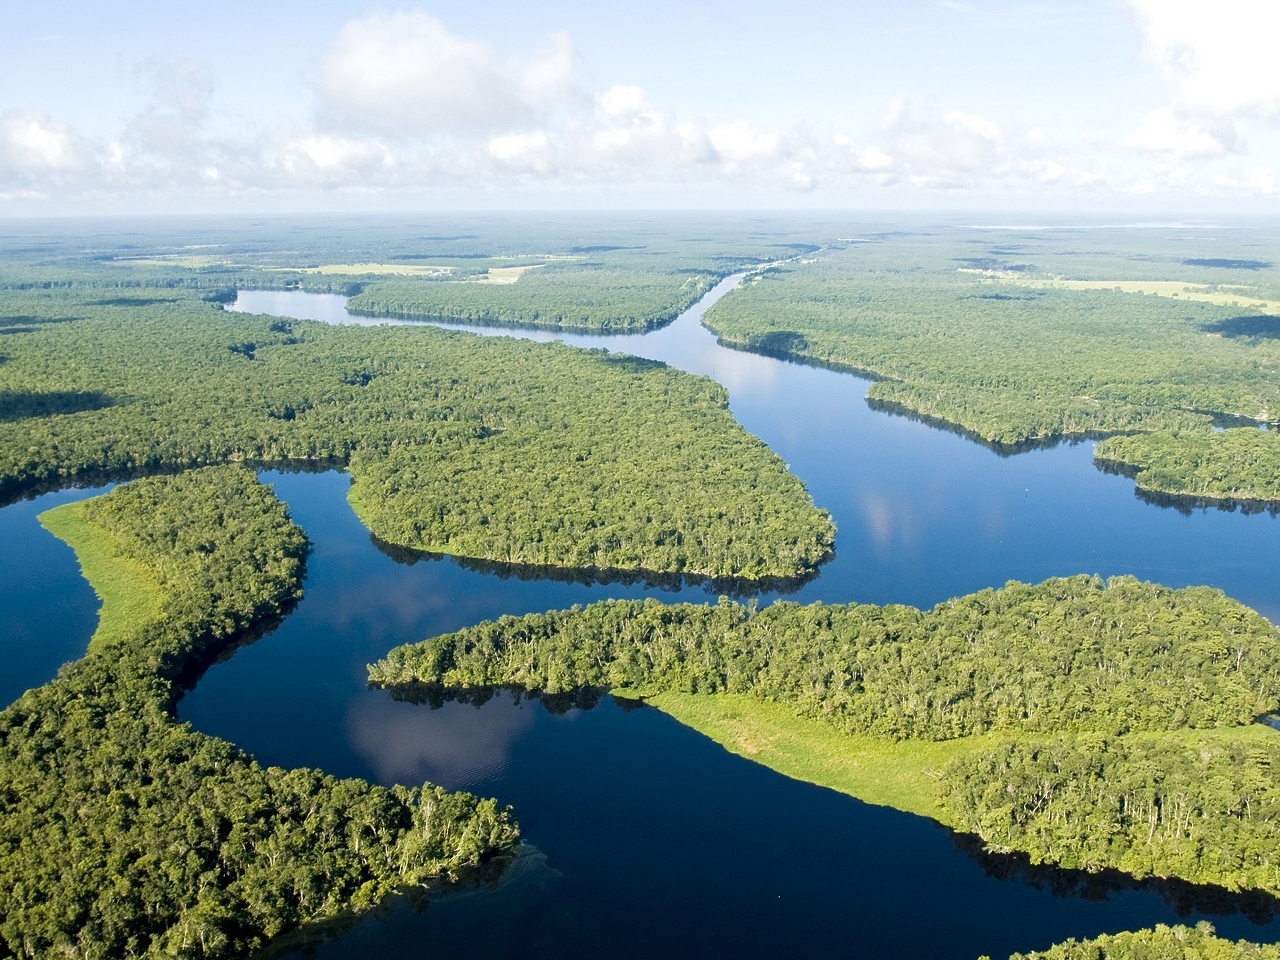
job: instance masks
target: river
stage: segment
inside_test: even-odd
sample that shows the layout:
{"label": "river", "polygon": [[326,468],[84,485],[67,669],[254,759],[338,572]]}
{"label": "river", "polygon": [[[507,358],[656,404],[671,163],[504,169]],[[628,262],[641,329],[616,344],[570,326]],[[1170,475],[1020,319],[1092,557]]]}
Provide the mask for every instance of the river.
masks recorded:
{"label": "river", "polygon": [[[406,958],[453,952],[472,957],[616,955],[771,957],[806,953],[964,959],[1042,948],[1055,941],[1153,924],[1210,919],[1225,936],[1280,941],[1267,904],[1181,888],[1117,884],[1060,871],[1022,869],[1015,858],[977,858],[949,832],[928,821],[796,782],[733,755],[653,709],[613,701],[559,712],[503,695],[482,706],[448,704],[438,709],[398,701],[366,685],[364,666],[392,646],[495,617],[624,596],[714,600],[702,586],[524,580],[451,559],[391,557],[374,544],[345,501],[346,474],[264,472],[313,542],[304,600],[276,631],[212,668],[179,705],[181,719],[240,744],[267,764],[306,765],[386,783],[432,781],[497,797],[514,806],[529,846],[503,882],[414,901],[399,898],[334,938],[285,952],[297,956]],[[700,324],[702,310],[737,282],[731,277],[671,325],[649,334],[611,337],[491,328],[467,329],[629,352],[714,378],[729,388],[734,416],[778,452],[838,523],[837,556],[788,598],[809,601],[931,604],[984,587],[1078,573],[1131,574],[1170,585],[1211,584],[1280,621],[1280,542],[1275,517],[1199,509],[1183,512],[1139,501],[1130,480],[1095,470],[1089,442],[1004,457],[951,433],[869,409],[862,378],[722,348]],[[80,493],[0,509],[0,542],[58,593],[45,632],[79,640],[26,658],[17,690],[47,679],[59,663],[81,652],[92,623],[92,599],[64,548],[35,525],[37,509]],[[341,299],[302,293],[242,292],[235,309],[351,323]],[[23,605],[0,593],[8,648],[41,644],[21,616]]]}

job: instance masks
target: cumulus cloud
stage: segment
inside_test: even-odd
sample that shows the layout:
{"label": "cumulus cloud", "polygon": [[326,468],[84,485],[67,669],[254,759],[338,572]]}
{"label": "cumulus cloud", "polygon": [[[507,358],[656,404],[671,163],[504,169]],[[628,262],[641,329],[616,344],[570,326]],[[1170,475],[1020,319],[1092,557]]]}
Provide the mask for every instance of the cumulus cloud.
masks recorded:
{"label": "cumulus cloud", "polygon": [[1145,29],[1149,54],[1177,85],[1177,102],[1183,109],[1215,115],[1247,114],[1272,117],[1280,115],[1280,71],[1276,70],[1274,60],[1275,37],[1280,33],[1280,6],[1255,0],[1217,0],[1212,4],[1199,0],[1129,0]]}
{"label": "cumulus cloud", "polygon": [[328,186],[359,182],[370,187],[385,184],[395,165],[390,151],[380,142],[323,134],[311,134],[287,138],[280,146],[280,165],[285,175],[297,183]]}
{"label": "cumulus cloud", "polygon": [[556,34],[545,49],[525,59],[503,59],[488,45],[452,34],[440,21],[420,11],[402,11],[391,14],[376,14],[346,23],[322,60],[319,87],[324,117],[348,130],[369,132],[394,139],[461,131],[507,130],[532,121],[573,90],[573,49],[566,34]]}
{"label": "cumulus cloud", "polygon": [[552,174],[555,164],[552,146],[546,133],[541,130],[525,134],[509,134],[492,137],[487,143],[488,152],[491,158],[509,169],[525,171],[543,175]]}
{"label": "cumulus cloud", "polygon": [[1236,126],[1229,118],[1199,115],[1168,107],[1149,112],[1138,130],[1124,141],[1127,145],[1145,153],[1172,155],[1184,159],[1201,159],[1221,156],[1239,147],[1239,135]]}
{"label": "cumulus cloud", "polygon": [[643,87],[624,83],[593,90],[579,74],[573,43],[565,33],[549,35],[541,45],[514,56],[457,33],[421,10],[363,15],[342,27],[316,61],[313,105],[274,129],[253,129],[219,111],[217,78],[209,65],[194,60],[152,61],[138,68],[150,95],[117,136],[95,145],[47,114],[18,110],[0,113],[0,195],[15,196],[44,192],[222,196],[260,191],[416,191],[452,187],[548,185],[695,191],[713,185],[771,192],[898,190],[904,197],[993,190],[1064,197],[1077,190],[1169,192],[1209,188],[1228,194],[1275,195],[1272,168],[1249,165],[1246,136],[1280,115],[1280,71],[1269,70],[1263,47],[1279,14],[1231,0],[1211,16],[1188,0],[1125,0],[1144,25],[1151,59],[1168,79],[1170,96],[1126,138],[1086,131],[1073,141],[1055,140],[1009,119],[999,104],[897,96],[871,129],[845,130],[812,123],[761,125],[748,116],[690,117],[652,99]]}
{"label": "cumulus cloud", "polygon": [[95,162],[90,150],[68,125],[40,112],[23,110],[7,110],[0,114],[0,174],[5,174],[7,179],[60,183],[91,171]]}
{"label": "cumulus cloud", "polygon": [[1248,0],[1220,0],[1212,5],[1199,0],[1128,0],[1145,32],[1148,53],[1173,87],[1173,102],[1149,113],[1136,133],[1125,142],[1130,146],[1146,153],[1161,153],[1184,159],[1205,159],[1243,150],[1241,120],[1273,120],[1280,117],[1280,72],[1274,68],[1274,39],[1280,29],[1280,6]]}
{"label": "cumulus cloud", "polygon": [[638,166],[667,171],[677,168],[711,162],[715,157],[714,150],[705,132],[696,124],[683,122],[653,104],[644,90],[636,86],[616,85],[596,97],[594,112],[575,121],[564,131],[566,146],[578,164],[613,169]]}
{"label": "cumulus cloud", "polygon": [[996,181],[1019,180],[1031,184],[1057,183],[1067,177],[1068,167],[1054,156],[1055,149],[1038,130],[1007,129],[992,119],[974,113],[944,109],[930,101],[923,101],[901,95],[890,104],[878,128],[878,145],[862,152],[858,159],[864,170],[885,174],[917,186],[944,189],[959,189]]}

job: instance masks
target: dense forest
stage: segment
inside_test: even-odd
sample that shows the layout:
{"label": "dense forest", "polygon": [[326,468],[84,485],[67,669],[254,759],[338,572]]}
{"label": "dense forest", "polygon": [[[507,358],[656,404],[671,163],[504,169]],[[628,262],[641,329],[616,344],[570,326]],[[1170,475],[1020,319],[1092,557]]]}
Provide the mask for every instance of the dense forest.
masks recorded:
{"label": "dense forest", "polygon": [[685,269],[650,273],[597,263],[550,262],[521,274],[517,283],[452,282],[422,283],[412,279],[380,279],[368,284],[348,302],[348,310],[361,315],[417,318],[488,324],[507,323],[563,329],[593,330],[604,333],[641,332],[665,325],[703,296],[722,274]]}
{"label": "dense forest", "polygon": [[1097,444],[1093,455],[1099,464],[1131,475],[1140,489],[1160,494],[1242,504],[1280,502],[1280,433],[1252,428],[1237,428],[1218,431],[1196,430],[1111,437]]}
{"label": "dense forest", "polygon": [[1023,850],[1035,862],[1051,862],[1072,869],[1116,868],[1137,877],[1164,876],[1236,889],[1259,889],[1280,895],[1280,787],[1272,771],[1280,766],[1280,736],[1207,742],[1140,735],[1118,738],[1078,735],[1041,742],[1015,741],[956,759],[942,771],[940,797],[960,829],[980,835],[992,848]]}
{"label": "dense forest", "polygon": [[1252,418],[1280,409],[1274,371],[1280,348],[1274,341],[1232,339],[1205,332],[1201,327],[1240,313],[1239,307],[1109,290],[1064,290],[1026,287],[963,269],[964,260],[942,259],[959,251],[944,241],[860,244],[826,254],[817,262],[788,265],[766,273],[719,302],[706,314],[706,323],[726,344],[862,370],[880,379],[867,395],[876,403],[953,424],[992,444],[1014,445],[1042,438],[1207,425],[1210,412]]}
{"label": "dense forest", "polygon": [[1194,740],[1195,729],[1242,727],[1280,703],[1280,636],[1263,618],[1208,587],[1172,590],[1126,578],[1073,577],[979,592],[921,612],[910,607],[776,603],[761,610],[724,600],[717,605],[662,605],[652,601],[607,601],[565,611],[507,618],[397,649],[368,669],[372,682],[395,688],[424,684],[453,690],[507,685],[547,692],[623,687],[630,695],[735,693],[790,706],[797,715],[828,723],[842,732],[894,741],[954,741],[988,735],[957,750],[934,781],[939,818],[1000,848],[1028,852],[1032,859],[1087,869],[1116,868],[1138,875],[1171,876],[1233,888],[1280,889],[1280,789],[1265,772],[1280,756],[1280,743]]}
{"label": "dense forest", "polygon": [[1159,925],[1152,929],[1101,936],[1087,941],[1071,940],[1048,949],[1027,954],[1015,954],[1008,960],[1280,960],[1280,947],[1254,944],[1244,941],[1233,942],[1216,936],[1210,924],[1202,923],[1195,927]]}
{"label": "dense forest", "polygon": [[294,460],[350,464],[352,505],[379,539],[415,549],[522,565],[655,571],[732,578],[790,577],[812,570],[830,551],[834,529],[776,455],[732,420],[724,389],[711,381],[626,356],[418,327],[347,328],[226,312],[187,291],[124,295],[84,286],[5,294],[5,362],[0,365],[0,493],[11,498],[40,485],[71,483],[99,475],[126,476],[236,460],[263,462]]}
{"label": "dense forest", "polygon": [[742,693],[792,704],[801,715],[824,719],[847,732],[896,739],[945,740],[1000,730],[1055,732],[1066,729],[1111,733],[1247,724],[1280,702],[1280,647],[1275,630],[1262,617],[1208,587],[1173,590],[1123,577],[1110,580],[1082,576],[982,591],[923,612],[911,607],[777,603],[759,610],[737,603],[664,605],[656,601],[603,601],[580,609],[510,617],[393,650],[369,670],[372,681],[387,685],[421,682],[457,688],[511,685],[552,693],[588,687],[623,687],[641,692]]}
{"label": "dense forest", "polygon": [[[477,862],[515,841],[515,825],[494,803],[430,786],[388,789],[305,769],[264,768],[226,742],[194,732],[171,716],[175,699],[209,660],[241,640],[248,629],[286,611],[298,596],[307,543],[278,500],[243,467],[221,467],[138,481],[91,502],[64,507],[55,527],[73,531],[72,540],[105,543],[116,559],[145,569],[164,597],[160,617],[136,624],[127,636],[97,637],[86,657],[63,668],[56,680],[27,693],[0,714],[0,950],[15,956],[109,958],[129,956],[234,957],[307,920],[371,906],[396,886],[419,884]],[[110,568],[86,571],[109,577]]]}
{"label": "dense forest", "polygon": [[948,426],[1004,451],[1063,437],[1151,432],[1152,438],[1107,447],[1107,458],[1143,470],[1138,483],[1153,491],[1194,494],[1220,500],[1273,499],[1274,455],[1257,440],[1253,454],[1242,457],[1239,447],[1206,449],[1201,436],[1212,425],[1275,421],[1280,407],[1277,382],[1280,281],[1273,258],[1260,259],[1256,239],[1242,233],[1239,257],[1191,255],[1195,238],[1127,240],[1079,232],[992,231],[983,239],[946,230],[919,234],[876,235],[764,273],[709,309],[704,322],[729,346],[854,370],[876,378],[867,395],[871,405]]}

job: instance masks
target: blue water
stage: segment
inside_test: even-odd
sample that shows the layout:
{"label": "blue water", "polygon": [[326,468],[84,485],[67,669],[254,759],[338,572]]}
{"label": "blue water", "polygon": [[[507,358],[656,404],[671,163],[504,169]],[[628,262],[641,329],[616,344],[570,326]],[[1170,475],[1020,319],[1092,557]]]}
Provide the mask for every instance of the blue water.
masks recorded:
{"label": "blue water", "polygon": [[97,621],[98,600],[80,576],[78,563],[72,550],[46,532],[37,522],[37,515],[58,505],[106,491],[106,487],[89,490],[65,490],[14,503],[0,510],[0,636],[0,703],[8,704],[30,688],[46,683],[63,663],[83,657]]}
{"label": "blue water", "polygon": [[[303,602],[275,632],[212,668],[178,708],[197,728],[233,740],[269,764],[312,766],[387,783],[431,781],[492,796],[514,806],[530,847],[501,884],[433,896],[426,906],[398,900],[304,955],[414,957],[454,950],[466,956],[768,956],[812,953],[880,957],[1000,957],[1075,936],[1209,917],[1228,936],[1280,941],[1280,925],[1226,897],[1215,906],[1154,888],[1114,888],[1060,871],[1022,872],[1010,859],[979,862],[937,825],[782,777],[720,748],[651,708],[626,709],[607,696],[595,708],[557,712],[503,694],[484,705],[416,706],[367,687],[365,665],[394,646],[490,618],[621,596],[713,600],[707,587],[521,580],[450,559],[393,557],[374,544],[345,501],[346,475],[264,472],[313,542]],[[1172,585],[1209,583],[1280,621],[1280,530],[1275,517],[1200,509],[1182,513],[1138,500],[1131,481],[1095,470],[1089,443],[1002,457],[953,434],[867,408],[865,379],[720,348],[700,325],[697,309],[662,331],[636,337],[527,334],[634,353],[717,378],[729,388],[734,416],[781,455],[838,523],[837,555],[793,599],[927,605],[984,587],[1071,573],[1131,574]],[[0,598],[4,658],[21,666],[14,690],[41,682],[85,647],[95,605],[68,551],[33,522],[48,500],[0,509],[0,548],[10,592]],[[242,294],[236,308],[343,322],[341,299],[294,293]]]}

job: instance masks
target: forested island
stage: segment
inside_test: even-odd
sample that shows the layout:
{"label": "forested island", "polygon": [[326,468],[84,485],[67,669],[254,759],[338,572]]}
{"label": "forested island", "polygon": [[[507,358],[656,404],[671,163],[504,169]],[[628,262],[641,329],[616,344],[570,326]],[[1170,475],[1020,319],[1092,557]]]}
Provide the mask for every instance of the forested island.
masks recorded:
{"label": "forested island", "polygon": [[523,272],[511,282],[448,282],[422,283],[412,279],[382,279],[362,285],[361,291],[349,300],[348,308],[356,314],[488,324],[511,324],[608,333],[643,332],[668,323],[703,296],[724,273],[685,268],[654,272],[598,263],[550,261]]}
{"label": "forested island", "polygon": [[[1280,894],[1280,789],[1266,772],[1280,760],[1280,742],[1252,721],[1280,703],[1280,637],[1266,620],[1210,588],[1171,590],[1127,578],[1076,577],[988,590],[922,611],[908,607],[777,603],[759,610],[725,600],[716,605],[664,605],[649,601],[608,601],[573,610],[503,619],[399,649],[368,669],[371,681],[394,688],[423,683],[454,691],[507,685],[552,693],[586,688],[615,689],[653,700],[679,718],[727,694],[730,709],[745,714],[745,725],[692,721],[733,748],[736,735],[778,706],[813,724],[811,779],[929,816],[982,838],[994,848],[1023,851],[1036,861],[1089,870],[1115,868],[1139,877],[1155,875]],[[860,787],[837,768],[858,756],[904,775],[898,800],[874,782]],[[849,738],[831,771],[821,772],[833,744],[830,727]],[[768,764],[767,751],[741,750]],[[788,749],[805,751],[804,733]],[[795,755],[779,766],[795,774]]]}
{"label": "forested island", "polygon": [[375,536],[398,546],[532,567],[636,571],[756,580],[807,574],[829,554],[835,529],[776,455],[732,420],[724,389],[713,382],[632,357],[417,327],[350,328],[230,313],[186,290],[121,295],[85,281],[68,287],[6,292],[6,361],[0,365],[0,492],[9,499],[37,487],[238,461],[346,465],[353,479],[350,501]]}
{"label": "forested island", "polygon": [[246,469],[229,465],[138,481],[99,498],[46,514],[46,524],[78,549],[87,578],[107,599],[101,628],[86,655],[0,713],[0,939],[14,956],[178,956],[235,957],[305,922],[370,907],[392,889],[447,876],[499,852],[518,837],[514,822],[492,802],[430,786],[384,788],[307,769],[264,768],[233,746],[173,720],[174,702],[214,658],[287,611],[300,595],[307,541],[276,498]]}

